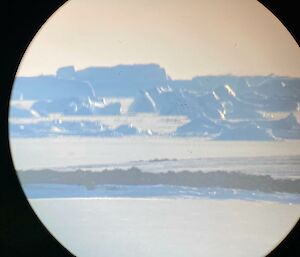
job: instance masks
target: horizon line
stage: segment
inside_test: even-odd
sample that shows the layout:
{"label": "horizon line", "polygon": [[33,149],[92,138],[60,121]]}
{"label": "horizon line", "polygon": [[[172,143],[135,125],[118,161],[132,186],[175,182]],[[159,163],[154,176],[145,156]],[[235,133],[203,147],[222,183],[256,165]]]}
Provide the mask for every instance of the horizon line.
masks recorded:
{"label": "horizon line", "polygon": [[238,74],[229,72],[219,73],[211,73],[199,74],[195,75],[190,78],[180,78],[174,79],[167,73],[166,68],[162,67],[160,64],[152,62],[148,62],[150,63],[119,63],[121,64],[102,66],[104,65],[95,66],[95,65],[78,68],[77,69],[75,65],[65,65],[58,67],[54,73],[46,73],[48,74],[42,73],[33,75],[18,75],[18,70],[16,73],[15,78],[22,78],[43,77],[52,76],[56,77],[57,75],[58,70],[64,68],[74,68],[74,73],[89,69],[106,68],[114,68],[122,66],[147,66],[154,65],[164,70],[167,76],[170,80],[184,81],[191,80],[201,77],[220,77],[224,76],[239,77],[278,77],[294,79],[300,79],[300,75],[298,76],[283,74],[278,74],[271,72],[267,74],[251,74],[253,75],[247,74]]}

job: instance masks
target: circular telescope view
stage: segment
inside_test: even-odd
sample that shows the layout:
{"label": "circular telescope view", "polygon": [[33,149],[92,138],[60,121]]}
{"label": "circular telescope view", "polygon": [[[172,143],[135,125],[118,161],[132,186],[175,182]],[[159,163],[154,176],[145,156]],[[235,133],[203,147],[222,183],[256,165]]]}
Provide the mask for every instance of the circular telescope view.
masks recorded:
{"label": "circular telescope view", "polygon": [[272,13],[256,0],[70,0],[57,10],[34,37],[19,67],[10,100],[9,131],[10,146],[15,168],[25,194],[33,210],[51,234],[76,257],[200,257],[259,257],[268,255],[289,233],[300,217],[300,48],[285,27]]}

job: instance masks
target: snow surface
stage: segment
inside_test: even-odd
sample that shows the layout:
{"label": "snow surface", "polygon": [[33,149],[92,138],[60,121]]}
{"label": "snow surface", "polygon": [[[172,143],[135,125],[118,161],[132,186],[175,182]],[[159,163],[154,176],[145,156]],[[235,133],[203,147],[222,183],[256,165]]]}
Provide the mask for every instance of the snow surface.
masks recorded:
{"label": "snow surface", "polygon": [[97,138],[63,137],[61,138],[11,138],[10,143],[14,164],[17,170],[66,167],[81,168],[100,170],[106,167],[118,167],[125,168],[133,166],[139,167],[148,171],[159,172],[166,169],[179,170],[185,169],[192,170],[202,170],[207,171],[220,169],[229,171],[236,170],[253,172],[257,174],[264,173],[286,176],[299,174],[300,141],[295,140],[289,141],[252,142],[242,141],[207,141],[195,138],[138,137],[110,138]]}
{"label": "snow surface", "polygon": [[41,220],[58,241],[75,255],[82,257],[114,257],[118,256],[127,257],[155,257],[159,256],[182,257],[197,257],[201,256],[212,257],[245,257],[264,256],[274,248],[287,234],[298,220],[300,213],[300,205],[293,205],[265,202],[252,202],[236,200],[157,199],[137,199],[101,198],[78,199],[56,199],[30,200],[31,205]]}

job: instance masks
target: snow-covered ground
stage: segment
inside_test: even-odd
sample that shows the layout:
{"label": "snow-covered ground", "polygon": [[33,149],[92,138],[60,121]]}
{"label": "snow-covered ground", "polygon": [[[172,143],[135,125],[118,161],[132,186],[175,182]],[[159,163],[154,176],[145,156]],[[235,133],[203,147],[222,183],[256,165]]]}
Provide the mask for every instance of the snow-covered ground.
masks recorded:
{"label": "snow-covered ground", "polygon": [[247,257],[264,256],[276,246],[287,234],[296,223],[300,215],[300,204],[292,205],[261,201],[254,202],[235,200],[176,199],[162,199],[98,198],[82,199],[78,198],[68,199],[38,199],[30,200],[30,204],[48,229],[67,249],[77,256],[84,257],[113,257],[117,256],[124,257],[161,257],[165,256],[176,257],[197,257],[201,256],[212,257]]}

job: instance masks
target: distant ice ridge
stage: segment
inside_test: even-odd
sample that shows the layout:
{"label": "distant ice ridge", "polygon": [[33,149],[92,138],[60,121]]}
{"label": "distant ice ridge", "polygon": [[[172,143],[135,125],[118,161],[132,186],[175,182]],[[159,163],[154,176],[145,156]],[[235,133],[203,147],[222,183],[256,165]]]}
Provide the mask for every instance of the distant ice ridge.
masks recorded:
{"label": "distant ice ridge", "polygon": [[29,77],[18,77],[15,82],[12,94],[12,99],[35,100],[44,100],[75,97],[135,97],[139,91],[154,88],[163,89],[183,89],[201,94],[208,93],[223,85],[228,85],[227,89],[232,93],[236,94],[240,99],[253,104],[257,104],[268,111],[291,111],[295,109],[300,100],[299,78],[294,78],[271,75],[265,76],[237,76],[231,75],[209,76],[197,76],[189,80],[174,80],[168,76],[164,68],[156,64],[136,64],[134,65],[119,65],[111,67],[91,67],[81,70],[77,70],[72,66],[63,67],[58,69],[56,75],[44,75]]}
{"label": "distant ice ridge", "polygon": [[[115,116],[154,113],[161,116],[185,116],[190,122],[184,125],[179,124],[177,130],[166,136],[194,136],[217,140],[261,140],[300,139],[300,126],[295,116],[299,111],[300,101],[300,79],[276,76],[234,76],[230,75],[218,76],[199,76],[189,80],[172,80],[163,68],[156,64],[137,64],[135,65],[120,65],[112,67],[92,67],[76,71],[73,66],[60,68],[55,76],[20,77],[16,79],[12,95],[13,100],[31,100],[35,101],[30,108],[12,107],[10,113],[11,118],[23,118],[50,117],[58,113],[63,116],[94,116],[99,115],[104,116],[111,115]],[[68,131],[59,127],[51,127],[40,134],[40,125],[46,128],[45,124],[31,125],[30,136],[77,135],[90,135],[91,133]],[[128,97],[135,99],[126,111],[122,110],[121,100],[109,103],[105,101],[105,97],[123,98]],[[11,134],[13,136],[28,136],[25,123],[20,125],[22,129],[18,131],[17,125],[13,124]],[[275,113],[285,113],[279,120],[266,118],[265,113]],[[101,136],[114,135],[114,133],[103,133],[96,130],[91,134]],[[153,135],[153,126],[145,129],[148,135]],[[130,135],[143,135],[137,127],[136,132],[130,131]],[[128,123],[120,125],[132,127]]]}
{"label": "distant ice ridge", "polygon": [[90,67],[81,70],[77,70],[72,66],[63,67],[57,70],[56,75],[44,75],[32,77],[18,77],[15,82],[12,97],[14,99],[18,99],[22,96],[23,99],[41,100],[80,97],[91,97],[95,96],[108,97],[132,97],[142,88],[150,88],[159,85],[165,85],[167,78],[165,70],[157,64],[138,64],[134,65],[119,65],[112,67]]}
{"label": "distant ice ridge", "polygon": [[22,185],[31,184],[54,184],[83,185],[88,189],[93,190],[99,185],[104,185],[108,184],[115,185],[132,185],[136,186],[145,185],[154,185],[177,186],[204,188],[223,188],[247,190],[258,191],[269,193],[283,192],[288,193],[300,194],[300,179],[280,178],[274,178],[269,175],[254,175],[237,172],[214,171],[206,173],[201,171],[182,171],[176,172],[169,170],[157,173],[149,172],[144,172],[136,167],[132,167],[128,169],[120,169],[116,168],[111,170],[104,170],[100,172],[85,171],[81,170],[71,171],[59,171],[48,169],[22,171],[18,173]]}
{"label": "distant ice ridge", "polygon": [[218,200],[235,199],[253,201],[269,201],[293,204],[300,204],[300,194],[278,193],[265,193],[258,191],[252,191],[236,189],[217,188],[201,187],[203,188],[165,185],[116,185],[98,185],[92,190],[87,190],[84,186],[76,185],[50,184],[28,184],[24,186],[26,196],[30,199],[41,198],[140,198],[149,199],[153,198],[158,199],[205,199],[220,199]]}
{"label": "distant ice ridge", "polygon": [[129,169],[132,167],[136,167],[144,172],[159,173],[165,173],[169,170],[176,172],[188,171],[193,172],[198,172],[200,167],[202,172],[213,172],[218,170],[225,172],[239,172],[251,175],[268,175],[276,179],[280,178],[293,179],[300,179],[300,158],[299,154],[294,156],[273,156],[269,157],[265,156],[255,157],[246,157],[206,158],[168,159],[157,159],[133,161],[118,163],[107,163],[105,164],[101,163],[97,164],[68,166],[56,167],[51,168],[58,171],[71,171],[77,170],[99,172],[106,170],[122,169],[123,170]]}

